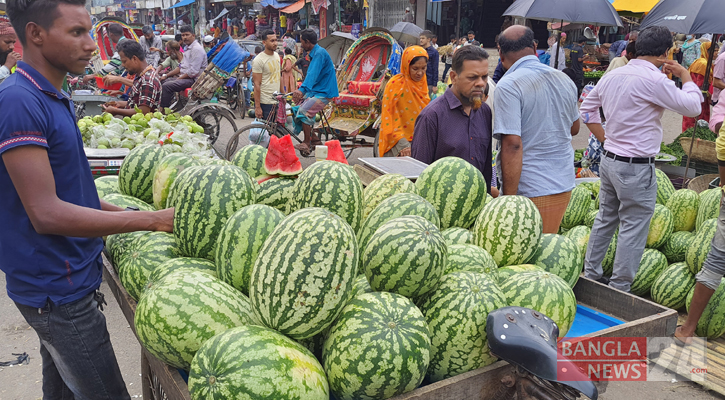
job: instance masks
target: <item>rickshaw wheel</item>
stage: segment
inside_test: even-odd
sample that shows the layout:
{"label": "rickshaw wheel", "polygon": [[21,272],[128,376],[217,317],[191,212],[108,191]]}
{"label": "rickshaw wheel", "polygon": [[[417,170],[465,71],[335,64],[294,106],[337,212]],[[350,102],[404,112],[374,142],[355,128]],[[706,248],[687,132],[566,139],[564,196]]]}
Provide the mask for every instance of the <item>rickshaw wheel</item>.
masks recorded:
{"label": "rickshaw wheel", "polygon": [[228,112],[224,112],[216,109],[212,106],[208,107],[204,107],[196,111],[191,115],[193,120],[204,129],[204,133],[208,136],[208,140],[211,146],[214,147],[220,135],[227,129],[233,132],[237,132],[236,124],[230,116]]}

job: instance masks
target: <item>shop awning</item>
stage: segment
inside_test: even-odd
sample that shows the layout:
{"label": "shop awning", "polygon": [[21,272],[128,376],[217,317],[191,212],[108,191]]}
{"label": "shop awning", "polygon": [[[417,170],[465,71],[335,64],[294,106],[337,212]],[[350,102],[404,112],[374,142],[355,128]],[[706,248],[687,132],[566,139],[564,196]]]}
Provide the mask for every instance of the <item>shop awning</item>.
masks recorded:
{"label": "shop awning", "polygon": [[180,7],[185,6],[191,5],[191,4],[195,3],[195,0],[181,0],[180,2],[170,7],[171,9]]}
{"label": "shop awning", "polygon": [[268,7],[266,6],[272,7],[276,9],[281,9],[289,6],[294,5],[294,3],[286,2],[281,2],[277,0],[261,0],[260,3],[263,7]]}
{"label": "shop awning", "polygon": [[216,21],[217,20],[228,13],[229,12],[228,9],[224,8],[220,13],[220,14],[215,17],[212,21]]}
{"label": "shop awning", "polygon": [[299,1],[281,9],[280,8],[280,12],[287,13],[289,13],[288,14],[297,12],[304,7],[306,3],[310,3],[310,0],[299,0]]}
{"label": "shop awning", "polygon": [[648,13],[658,2],[658,0],[610,0],[610,1],[617,12],[644,13]]}
{"label": "shop awning", "polygon": [[172,25],[173,25],[178,21],[185,17],[189,14],[189,11],[187,11],[185,12],[177,17],[177,18],[172,20],[167,24]]}

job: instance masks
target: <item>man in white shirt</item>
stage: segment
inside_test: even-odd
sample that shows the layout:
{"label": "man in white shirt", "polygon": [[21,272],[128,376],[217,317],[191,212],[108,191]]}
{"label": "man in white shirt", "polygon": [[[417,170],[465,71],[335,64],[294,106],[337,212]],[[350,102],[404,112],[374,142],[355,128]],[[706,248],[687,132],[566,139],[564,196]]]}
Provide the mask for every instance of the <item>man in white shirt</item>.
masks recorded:
{"label": "man in white shirt", "polygon": [[[552,68],[556,68],[562,72],[566,67],[566,59],[565,50],[563,47],[566,41],[567,36],[566,33],[562,33],[561,38],[559,43],[555,43],[551,45],[548,51],[550,55],[550,60],[549,64]],[[558,66],[556,62],[557,56],[557,49],[558,51]]]}
{"label": "man in white shirt", "polygon": [[17,37],[13,28],[9,23],[0,23],[0,82],[1,82],[10,75],[12,70],[16,66],[17,61],[21,60],[21,56],[14,51],[14,46],[17,40]]}
{"label": "man in white shirt", "polygon": [[258,54],[253,61],[252,68],[252,78],[254,87],[255,117],[259,119],[267,119],[273,107],[277,102],[273,95],[274,92],[280,90],[281,73],[281,61],[279,56],[276,52],[277,46],[277,37],[275,33],[269,29],[260,33],[259,37],[264,45],[264,51]]}

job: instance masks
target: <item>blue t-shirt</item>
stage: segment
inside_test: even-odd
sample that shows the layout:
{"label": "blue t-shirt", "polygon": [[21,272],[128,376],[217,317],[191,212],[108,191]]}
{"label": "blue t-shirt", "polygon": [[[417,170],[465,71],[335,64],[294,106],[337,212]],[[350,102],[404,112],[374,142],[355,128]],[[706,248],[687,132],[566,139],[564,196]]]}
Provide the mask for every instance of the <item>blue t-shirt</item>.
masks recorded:
{"label": "blue t-shirt", "polygon": [[6,275],[8,297],[18,303],[33,307],[43,307],[49,300],[57,305],[69,303],[79,299],[98,288],[102,279],[102,266],[101,253],[103,246],[102,238],[81,238],[39,234],[34,229],[9,175],[2,157],[5,152],[20,146],[32,145],[46,147],[55,183],[57,196],[63,201],[80,206],[97,209],[101,208],[87,159],[84,152],[81,134],[76,124],[73,105],[67,94],[59,92],[50,82],[31,66],[23,62],[18,62],[16,73],[0,84],[0,175],[0,187],[2,191],[0,198],[0,268]]}
{"label": "blue t-shirt", "polygon": [[309,56],[311,60],[307,72],[305,79],[299,90],[308,97],[315,97],[331,99],[339,96],[336,74],[334,65],[328,52],[323,48],[316,44],[310,52]]}

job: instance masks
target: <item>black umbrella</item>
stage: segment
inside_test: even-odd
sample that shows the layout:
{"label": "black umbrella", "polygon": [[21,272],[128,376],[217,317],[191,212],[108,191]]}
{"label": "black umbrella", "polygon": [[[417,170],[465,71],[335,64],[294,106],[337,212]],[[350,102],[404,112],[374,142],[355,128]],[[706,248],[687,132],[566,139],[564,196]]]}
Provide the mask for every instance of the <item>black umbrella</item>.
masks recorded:
{"label": "black umbrella", "polygon": [[661,0],[649,13],[644,19],[641,25],[640,30],[650,26],[664,26],[674,32],[688,34],[721,33],[725,31],[725,1],[721,0]]}
{"label": "black umbrella", "polygon": [[398,22],[389,30],[394,39],[400,42],[411,44],[417,44],[419,40],[420,33],[423,32],[423,29],[414,24],[407,22]]}

